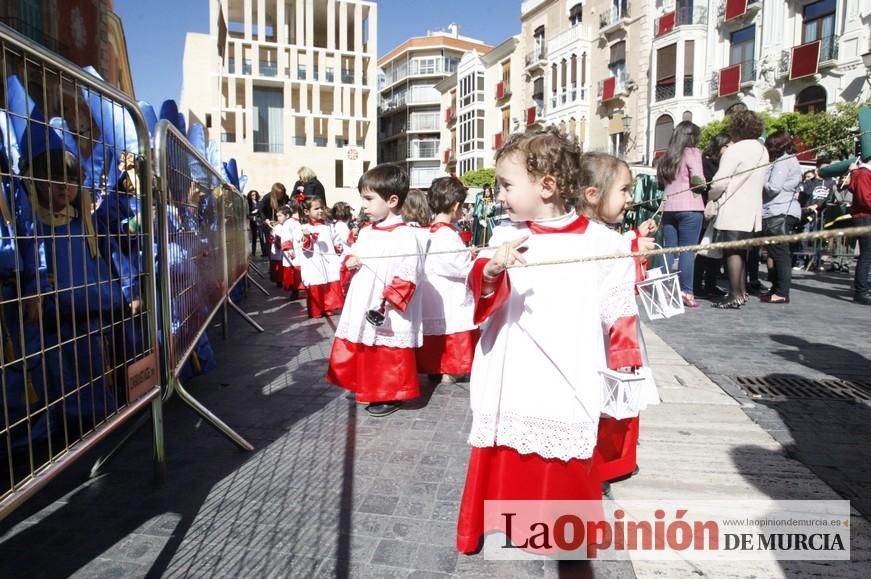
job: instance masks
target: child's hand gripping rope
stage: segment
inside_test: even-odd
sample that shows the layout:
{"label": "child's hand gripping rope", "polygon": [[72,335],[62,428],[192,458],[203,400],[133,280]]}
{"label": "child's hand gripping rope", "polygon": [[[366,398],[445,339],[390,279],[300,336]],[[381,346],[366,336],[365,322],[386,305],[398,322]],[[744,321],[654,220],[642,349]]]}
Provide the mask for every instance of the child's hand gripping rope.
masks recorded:
{"label": "child's hand gripping rope", "polygon": [[495,283],[499,275],[509,267],[518,264],[526,264],[526,260],[521,253],[527,249],[524,245],[529,236],[527,235],[512,241],[502,244],[496,251],[494,255],[488,262],[484,268],[483,275],[485,284],[491,284]]}

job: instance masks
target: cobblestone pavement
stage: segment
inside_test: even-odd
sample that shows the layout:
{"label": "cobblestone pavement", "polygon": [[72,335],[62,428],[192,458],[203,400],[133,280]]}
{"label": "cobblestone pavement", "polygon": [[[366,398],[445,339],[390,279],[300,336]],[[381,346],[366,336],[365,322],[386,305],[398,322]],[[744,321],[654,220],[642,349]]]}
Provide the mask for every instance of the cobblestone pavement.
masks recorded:
{"label": "cobblestone pavement", "polygon": [[[250,294],[244,306],[268,331],[260,336],[231,313],[231,338],[222,343],[219,331],[211,332],[220,367],[190,384],[193,394],[255,445],[254,453],[242,453],[176,399],[165,407],[168,461],[167,482],[154,486],[148,428],[140,430],[98,477],[87,481],[87,472],[97,457],[119,439],[118,435],[56,480],[0,526],[0,577],[331,577],[392,578],[557,577],[560,570],[555,562],[492,562],[480,556],[459,556],[454,549],[456,519],[469,451],[465,438],[471,423],[467,384],[441,385],[410,408],[383,419],[372,419],[343,390],[326,384],[324,377],[334,321],[305,319],[304,303]],[[634,577],[629,562],[596,563],[597,577]]]}
{"label": "cobblestone pavement", "polygon": [[[702,307],[671,319],[652,322],[650,327],[679,353],[740,402],[745,412],[784,446],[787,452],[805,464],[866,516],[871,515],[871,395],[871,308],[852,303],[852,277],[844,274],[796,272],[793,278],[790,305],[768,305],[751,298],[751,304],[737,311],[712,309],[703,300]],[[735,377],[759,377],[773,379],[849,380],[868,383],[866,400],[839,400],[830,398],[833,389],[823,383],[810,385],[805,398],[753,398],[736,383]]]}

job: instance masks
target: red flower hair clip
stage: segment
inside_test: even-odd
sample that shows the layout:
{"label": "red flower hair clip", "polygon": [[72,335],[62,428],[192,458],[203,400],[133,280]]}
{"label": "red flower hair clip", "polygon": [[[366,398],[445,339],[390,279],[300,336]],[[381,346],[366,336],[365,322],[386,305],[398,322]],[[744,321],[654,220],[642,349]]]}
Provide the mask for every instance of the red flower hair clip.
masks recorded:
{"label": "red flower hair clip", "polygon": [[298,194],[295,198],[297,202],[299,202],[301,203],[305,201],[305,195],[301,194]]}

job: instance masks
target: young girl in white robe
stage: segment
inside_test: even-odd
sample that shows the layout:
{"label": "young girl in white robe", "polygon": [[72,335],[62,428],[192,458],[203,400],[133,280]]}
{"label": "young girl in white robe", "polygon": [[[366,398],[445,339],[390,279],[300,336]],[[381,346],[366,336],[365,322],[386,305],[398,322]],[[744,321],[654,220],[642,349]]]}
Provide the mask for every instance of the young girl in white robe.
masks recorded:
{"label": "young girl in white robe", "polygon": [[[472,449],[458,523],[457,550],[465,554],[478,551],[485,531],[506,530],[504,520],[484,520],[484,501],[501,500],[547,501],[552,500],[601,500],[601,482],[593,462],[602,398],[602,370],[640,367],[642,358],[635,339],[637,312],[634,296],[634,267],[631,259],[573,262],[578,257],[622,253],[625,242],[605,226],[567,209],[567,201],[577,194],[580,154],[577,145],[554,130],[513,134],[496,154],[496,175],[500,188],[499,197],[510,218],[495,228],[488,249],[475,260],[468,281],[475,301],[474,322],[482,324],[471,375],[471,402],[473,423],[469,439]],[[530,262],[565,259],[570,263],[532,267],[517,267]]]}

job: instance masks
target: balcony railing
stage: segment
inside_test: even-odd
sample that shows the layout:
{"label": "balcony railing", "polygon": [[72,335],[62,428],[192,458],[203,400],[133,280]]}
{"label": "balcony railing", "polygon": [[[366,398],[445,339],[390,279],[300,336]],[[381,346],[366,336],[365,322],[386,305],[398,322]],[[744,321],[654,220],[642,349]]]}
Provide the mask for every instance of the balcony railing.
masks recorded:
{"label": "balcony railing", "polygon": [[353,69],[342,69],[341,74],[341,79],[342,83],[347,84],[354,84],[355,78]]}
{"label": "balcony railing", "polygon": [[526,67],[531,68],[536,66],[543,65],[546,59],[546,44],[543,42],[537,44],[533,50],[527,53],[525,60]]}
{"label": "balcony railing", "polygon": [[413,141],[409,146],[409,159],[427,159],[438,158],[438,153],[439,141]]}
{"label": "balcony railing", "polygon": [[394,84],[409,77],[420,76],[443,75],[449,75],[456,71],[457,61],[454,57],[449,57],[433,62],[410,61],[411,63],[399,65],[385,72],[381,79],[382,86],[386,86]]}
{"label": "balcony railing", "polygon": [[504,80],[497,83],[495,92],[496,100],[501,100],[510,96],[510,90],[507,81]]}
{"label": "balcony railing", "polygon": [[630,6],[629,2],[623,1],[611,6],[611,10],[600,15],[600,32],[606,33],[623,26],[630,17]]}
{"label": "balcony railing", "polygon": [[274,143],[259,141],[254,140],[253,145],[253,152],[279,153],[283,153],[284,149],[283,144],[279,143]]}
{"label": "balcony railing", "polygon": [[627,85],[629,81],[629,76],[624,72],[603,80],[599,81],[597,85],[597,98],[602,102],[607,102],[619,96],[627,95]]}
{"label": "balcony railing", "polygon": [[787,68],[790,80],[808,77],[818,73],[820,67],[832,66],[838,58],[838,46],[837,37],[832,35],[791,48]]}
{"label": "balcony railing", "polygon": [[696,6],[694,7],[684,7],[674,11],[665,14],[657,19],[655,22],[654,32],[657,37],[662,36],[671,32],[677,27],[689,25],[703,25],[707,23],[707,6]]}
{"label": "balcony railing", "polygon": [[655,88],[655,101],[658,102],[665,100],[674,98],[676,95],[676,82],[675,78],[658,81]]}
{"label": "balcony railing", "polygon": [[552,52],[574,43],[579,40],[589,40],[584,33],[585,29],[583,25],[576,25],[571,27],[563,32],[552,37],[547,40],[547,45]]}
{"label": "balcony railing", "polygon": [[694,89],[693,91],[694,84],[693,80],[694,80],[692,76],[685,76],[683,84],[683,96],[693,96]]}
{"label": "balcony railing", "polygon": [[441,126],[439,122],[438,115],[434,113],[435,114],[423,115],[411,115],[410,130],[413,131],[436,131],[440,130]]}
{"label": "balcony railing", "polygon": [[278,74],[278,67],[276,63],[259,62],[259,72],[260,76],[267,77],[276,77]]}

